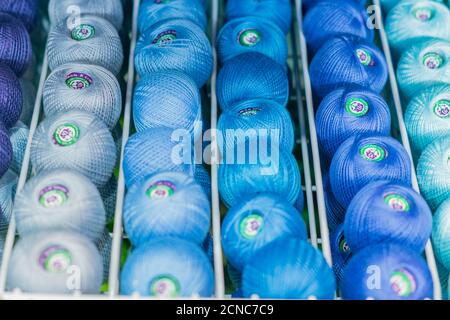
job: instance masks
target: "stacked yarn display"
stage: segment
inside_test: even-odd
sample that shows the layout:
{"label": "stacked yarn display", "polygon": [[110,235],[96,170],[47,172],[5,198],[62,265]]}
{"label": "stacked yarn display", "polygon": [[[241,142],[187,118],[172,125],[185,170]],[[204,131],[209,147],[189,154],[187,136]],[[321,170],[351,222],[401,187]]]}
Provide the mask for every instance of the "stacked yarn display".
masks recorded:
{"label": "stacked yarn display", "polygon": [[[310,70],[311,81],[318,106],[316,114],[317,133],[324,166],[326,170],[324,182],[327,214],[332,235],[331,239],[333,266],[344,299],[424,299],[433,297],[433,288],[430,271],[421,255],[432,230],[432,218],[430,209],[424,199],[411,188],[411,161],[404,147],[395,139],[391,137],[391,118],[389,106],[381,95],[387,80],[388,72],[386,61],[382,51],[373,43],[374,33],[367,25],[368,17],[361,1],[339,1],[323,0],[315,3],[307,2],[303,28],[311,59]],[[376,272],[383,275],[375,286],[367,285]],[[374,264],[379,269],[369,270]]]}
{"label": "stacked yarn display", "polygon": [[136,133],[131,136],[125,147],[123,168],[127,187],[123,216],[124,228],[133,248],[121,272],[121,293],[127,295],[135,294],[165,298],[198,296],[209,297],[213,295],[214,285],[212,263],[203,244],[208,243],[211,218],[209,193],[211,188],[209,174],[196,157],[196,145],[202,138],[202,114],[201,91],[211,75],[214,61],[211,45],[204,30],[206,26],[206,12],[201,0],[162,1],[144,0],[140,4],[138,21],[139,35],[134,56],[138,79],[133,96],[133,117]]}
{"label": "stacked yarn display", "polygon": [[307,242],[307,230],[299,211],[303,211],[303,194],[301,190],[301,177],[297,161],[292,154],[295,140],[293,124],[287,106],[289,95],[289,84],[287,72],[288,49],[286,35],[290,31],[291,3],[287,0],[246,1],[228,0],[226,7],[226,22],[219,33],[216,45],[221,66],[217,82],[217,97],[222,112],[218,122],[218,129],[224,143],[219,143],[222,159],[219,169],[219,190],[222,201],[229,209],[222,223],[222,246],[228,262],[228,271],[236,290],[235,297],[249,297],[306,299],[312,297],[319,299],[332,299],[336,288],[334,276],[321,253]]}
{"label": "stacked yarn display", "polygon": [[[386,29],[390,45],[397,59],[397,77],[405,110],[404,118],[417,166],[417,177],[422,194],[427,201],[434,214],[432,240],[437,259],[441,266],[440,273],[442,277],[448,278],[450,267],[450,253],[448,244],[450,240],[449,208],[450,194],[450,185],[449,181],[450,164],[449,160],[450,150],[450,44],[450,9],[441,1],[404,1],[390,7],[387,13],[386,22]],[[442,288],[443,296],[447,297],[447,281],[442,281]]]}
{"label": "stacked yarn display", "polygon": [[[43,108],[45,117],[36,129],[31,146],[31,162],[33,175],[17,195],[13,210],[20,238],[14,247],[10,262],[7,283],[9,289],[18,288],[26,292],[51,293],[99,293],[101,285],[108,270],[109,256],[108,248],[109,234],[105,232],[107,215],[100,190],[109,190],[116,162],[116,144],[111,133],[119,119],[122,107],[121,91],[117,77],[123,62],[123,52],[119,32],[124,17],[121,0],[51,0],[48,7],[51,24],[47,42],[48,61],[51,72],[46,79],[43,91]],[[80,16],[66,16],[72,7],[77,5]],[[80,278],[76,281],[69,281],[75,272]],[[105,202],[111,196],[106,192]]]}

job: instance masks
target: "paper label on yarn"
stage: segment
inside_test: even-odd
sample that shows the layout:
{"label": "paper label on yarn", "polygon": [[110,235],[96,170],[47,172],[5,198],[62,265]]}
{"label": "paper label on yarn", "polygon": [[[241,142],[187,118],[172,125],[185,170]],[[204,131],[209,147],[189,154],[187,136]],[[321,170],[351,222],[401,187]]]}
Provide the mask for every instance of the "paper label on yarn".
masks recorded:
{"label": "paper label on yarn", "polygon": [[403,196],[399,194],[395,193],[389,193],[384,196],[384,202],[392,209],[399,212],[408,212],[410,209],[410,204],[408,200]]}
{"label": "paper label on yarn", "polygon": [[55,185],[50,185],[42,189],[39,193],[39,201],[40,205],[46,208],[54,208],[59,207],[66,203],[69,197],[69,189],[63,185],[57,184]]}
{"label": "paper label on yarn", "polygon": [[170,275],[160,275],[154,278],[153,278],[150,284],[150,295],[156,297],[167,298],[171,298],[178,297],[180,293],[180,285],[177,279]]}
{"label": "paper label on yarn", "polygon": [[91,25],[85,24],[81,24],[72,29],[71,36],[73,40],[80,41],[87,40],[95,36],[95,27]]}
{"label": "paper label on yarn", "polygon": [[339,238],[338,244],[339,246],[339,251],[341,254],[341,255],[345,257],[349,255],[351,252],[350,248],[344,236],[344,234],[341,234]]}
{"label": "paper label on yarn", "polygon": [[177,39],[177,34],[176,30],[168,30],[163,32],[162,32],[156,36],[152,42],[153,44],[157,44],[159,46],[163,46],[170,45],[173,41]]}
{"label": "paper label on yarn", "polygon": [[65,147],[70,146],[76,143],[78,140],[80,136],[80,130],[78,126],[74,124],[70,123],[59,125],[56,129],[53,136],[53,140],[54,144]]}
{"label": "paper label on yarn", "polygon": [[264,220],[262,216],[258,214],[251,214],[243,219],[240,224],[240,233],[244,238],[248,239],[252,239],[256,237],[262,230],[264,225]]}
{"label": "paper label on yarn", "polygon": [[446,99],[443,99],[438,101],[434,104],[433,111],[435,114],[436,115],[440,118],[448,119],[450,115],[450,101]]}
{"label": "paper label on yarn", "polygon": [[252,108],[247,108],[241,109],[238,113],[239,116],[250,117],[255,115],[259,113],[262,109],[260,108],[254,107],[250,107]]}
{"label": "paper label on yarn", "polygon": [[65,82],[68,87],[72,89],[79,90],[81,90],[89,87],[93,82],[93,80],[91,76],[85,73],[76,72],[72,72],[66,76],[66,78]]}
{"label": "paper label on yarn", "polygon": [[423,22],[429,21],[432,18],[433,14],[432,9],[428,7],[419,6],[421,7],[414,8],[412,13],[415,18]]}
{"label": "paper label on yarn", "polygon": [[358,98],[348,98],[346,102],[345,107],[346,111],[351,115],[357,117],[361,117],[368,113],[369,107],[368,103],[364,99]]}
{"label": "paper label on yarn", "polygon": [[240,31],[238,35],[238,43],[243,46],[248,47],[252,47],[256,45],[260,42],[261,38],[261,33],[256,29],[245,29],[241,31]]}
{"label": "paper label on yarn", "polygon": [[413,275],[407,270],[403,268],[395,271],[391,274],[390,278],[390,282],[391,288],[399,297],[408,297],[416,291],[416,281]]}
{"label": "paper label on yarn", "polygon": [[72,257],[70,251],[63,247],[59,245],[52,245],[43,250],[39,257],[38,262],[41,267],[46,271],[53,273],[60,273],[65,272],[67,268],[71,265],[72,261]]}
{"label": "paper label on yarn", "polygon": [[386,152],[384,148],[375,144],[364,145],[360,150],[360,154],[362,158],[369,161],[378,162],[384,160],[386,156]]}
{"label": "paper label on yarn", "polygon": [[167,4],[171,2],[173,0],[154,0],[154,3],[157,4]]}
{"label": "paper label on yarn", "polygon": [[423,56],[422,61],[423,65],[432,70],[440,68],[443,62],[443,58],[442,57],[439,53],[433,52],[428,52]]}
{"label": "paper label on yarn", "polygon": [[158,200],[167,198],[172,196],[176,189],[176,185],[169,181],[157,181],[149,186],[146,191],[146,196],[153,200]]}
{"label": "paper label on yarn", "polygon": [[375,63],[374,62],[370,53],[368,50],[362,48],[358,48],[356,51],[356,55],[361,64],[365,66],[371,66]]}

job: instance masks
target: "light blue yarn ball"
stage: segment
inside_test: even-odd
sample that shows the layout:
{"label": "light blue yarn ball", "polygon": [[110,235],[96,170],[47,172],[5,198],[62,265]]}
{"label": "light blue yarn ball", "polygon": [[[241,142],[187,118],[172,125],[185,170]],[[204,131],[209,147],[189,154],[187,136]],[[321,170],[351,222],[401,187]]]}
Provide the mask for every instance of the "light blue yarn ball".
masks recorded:
{"label": "light blue yarn ball", "polygon": [[19,120],[25,124],[25,125],[29,125],[31,121],[32,115],[33,114],[36,95],[36,88],[32,82],[32,81],[23,78],[19,79],[20,85],[22,91],[22,95],[23,101],[21,114]]}
{"label": "light blue yarn ball", "polygon": [[346,240],[354,253],[365,247],[382,243],[395,243],[409,248],[418,253],[422,253],[431,234],[432,226],[432,213],[424,199],[410,187],[400,184],[384,181],[379,181],[369,184],[360,190],[352,200],[347,210],[345,218],[345,230]]}
{"label": "light blue yarn ball", "polygon": [[[67,294],[77,292],[88,294],[98,294],[102,283],[103,275],[103,269],[102,258],[91,240],[79,234],[65,231],[50,231],[32,233],[20,238],[13,249],[7,277],[7,287],[11,290],[18,288],[25,292],[57,294]],[[70,267],[75,265],[80,277],[79,285],[70,286],[70,277],[74,275],[74,269]]]}
{"label": "light blue yarn ball", "polygon": [[406,109],[405,116],[405,122],[408,133],[414,148],[419,154],[430,144],[435,140],[443,136],[450,134],[450,84],[448,85],[442,85],[432,86],[424,90],[415,96],[409,103]]}
{"label": "light blue yarn ball", "polygon": [[209,201],[211,198],[211,178],[209,173],[205,167],[201,164],[197,164],[194,168],[194,172],[193,176],[196,182],[200,184],[208,199]]}
{"label": "light blue yarn ball", "polygon": [[338,284],[341,282],[343,275],[343,271],[349,260],[353,254],[344,234],[344,224],[341,224],[331,233],[330,238],[330,242],[332,258],[333,263],[332,267]]}
{"label": "light blue yarn ball", "polygon": [[23,160],[26,147],[28,141],[29,131],[28,127],[19,120],[13,127],[9,129],[9,134],[13,152],[13,156],[10,168],[13,171],[17,174],[20,174]]}
{"label": "light blue yarn ball", "polygon": [[450,199],[446,199],[438,208],[435,213],[433,220],[433,227],[432,238],[434,251],[436,256],[438,260],[447,270],[450,269]]}
{"label": "light blue yarn ball", "polygon": [[64,169],[60,169],[43,172],[35,176],[27,182],[22,191],[18,193],[15,199],[14,211],[18,232],[22,236],[39,231],[71,231],[79,233],[95,241],[100,238],[105,227],[106,217],[105,209],[100,195],[94,184],[87,178],[75,171]]}
{"label": "light blue yarn ball", "polygon": [[450,183],[449,185],[450,173],[449,159],[450,151],[450,141],[448,136],[444,136],[426,147],[419,159],[417,167],[417,176],[422,195],[424,196],[432,210],[434,210],[438,208],[440,204],[450,197]]}
{"label": "light blue yarn ball", "polygon": [[341,88],[331,92],[321,101],[316,114],[316,121],[317,133],[321,149],[324,155],[329,159],[331,159],[340,145],[348,138],[357,134],[371,133],[376,134],[389,135],[391,128],[391,117],[389,107],[383,97],[372,91],[361,88]]}
{"label": "light blue yarn ball", "polygon": [[384,180],[401,183],[407,185],[411,185],[411,161],[404,147],[395,139],[387,136],[375,135],[357,135],[346,140],[339,148],[333,158],[330,169],[330,180],[333,193],[336,198],[343,207],[347,208],[353,198],[363,187],[372,182],[379,180]]}
{"label": "light blue yarn ball", "polygon": [[222,224],[222,246],[226,257],[231,265],[239,271],[242,271],[246,264],[252,260],[255,253],[269,243],[283,237],[298,237],[299,240],[307,240],[307,234],[306,226],[299,213],[289,202],[278,196],[270,194],[261,194],[247,200],[242,201],[230,208]]}
{"label": "light blue yarn ball", "polygon": [[450,41],[440,40],[430,40],[413,46],[403,53],[399,61],[397,71],[397,78],[402,93],[406,99],[410,99],[425,88],[441,84],[450,84],[450,79],[449,75],[450,69]]}
{"label": "light blue yarn ball", "polygon": [[224,110],[242,101],[253,99],[263,99],[272,100],[285,107],[289,97],[289,87],[288,78],[284,67],[265,55],[255,52],[250,53],[244,53],[228,60],[220,70],[217,81],[217,96],[220,107]]}
{"label": "light blue yarn ball", "polygon": [[3,233],[7,231],[12,213],[13,209],[13,202],[15,194],[17,184],[18,180],[18,175],[9,169],[0,179],[0,214],[1,212],[0,221],[0,233]]}
{"label": "light blue yarn ball", "polygon": [[140,33],[144,32],[155,24],[164,20],[181,19],[189,20],[197,24],[202,29],[206,29],[207,21],[205,9],[201,0],[178,0],[174,1],[156,0],[145,0],[140,3],[138,22],[138,26]]}
{"label": "light blue yarn ball", "polygon": [[165,298],[190,297],[194,295],[198,295],[202,297],[211,297],[213,293],[214,285],[213,269],[211,263],[206,255],[199,246],[181,239],[171,238],[157,238],[146,243],[132,251],[123,268],[121,274],[121,287],[120,292],[125,295],[130,295],[134,293],[138,293],[142,296],[149,296]]}
{"label": "light blue yarn ball", "polygon": [[249,297],[256,293],[260,298],[277,299],[307,299],[311,297],[318,299],[333,299],[336,288],[336,283],[333,272],[326,262],[321,252],[314,248],[309,243],[298,238],[281,238],[269,244],[256,253],[245,267],[242,276],[242,289],[244,297]]}
{"label": "light blue yarn ball", "polygon": [[288,53],[288,48],[285,34],[274,24],[268,20],[256,17],[247,17],[234,19],[226,23],[222,28],[218,36],[217,44],[219,57],[222,64],[228,60],[240,54],[248,52],[258,52],[266,55],[282,65],[286,64]]}
{"label": "light blue yarn ball", "polygon": [[388,72],[385,58],[381,50],[371,43],[365,40],[359,38],[347,36],[338,36],[327,41],[319,50],[313,58],[310,65],[311,82],[315,92],[319,97],[323,97],[330,92],[339,88],[351,85],[357,85],[371,90],[377,93],[381,92],[384,87],[388,77]]}
{"label": "light blue yarn ball", "polygon": [[213,59],[212,48],[206,35],[200,27],[188,20],[177,19],[173,20],[163,21],[154,25],[140,36],[137,43],[135,55],[135,63],[136,69],[139,75],[143,76],[156,71],[162,71],[177,70],[183,72],[193,79],[200,88],[207,82],[211,75],[213,67]]}
{"label": "light blue yarn ball", "polygon": [[136,183],[129,188],[125,200],[123,220],[126,232],[134,246],[138,247],[150,239],[167,236],[181,238],[196,243],[201,244],[205,239],[209,230],[211,220],[209,200],[200,185],[190,176],[183,173],[173,172],[164,172],[153,175],[142,182]]}
{"label": "light blue yarn ball", "polygon": [[46,170],[65,168],[75,170],[87,177],[98,187],[106,184],[112,175],[116,162],[116,150],[114,141],[106,125],[92,114],[80,111],[69,111],[64,113],[60,113],[47,118],[38,126],[33,139],[31,147],[31,161],[33,168],[37,173]]}

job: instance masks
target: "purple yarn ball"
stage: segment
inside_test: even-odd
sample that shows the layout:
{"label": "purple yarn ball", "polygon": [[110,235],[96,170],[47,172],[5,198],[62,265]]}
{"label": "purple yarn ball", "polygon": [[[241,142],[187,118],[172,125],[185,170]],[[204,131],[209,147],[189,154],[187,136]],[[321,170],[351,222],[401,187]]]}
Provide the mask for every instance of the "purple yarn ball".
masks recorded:
{"label": "purple yarn ball", "polygon": [[35,23],[38,10],[38,0],[0,0],[0,12],[8,13],[13,16],[22,21],[28,30],[32,29]]}
{"label": "purple yarn ball", "polygon": [[6,172],[10,166],[10,165],[12,161],[13,152],[11,143],[8,134],[8,132],[5,126],[0,121],[0,177],[2,177]]}
{"label": "purple yarn ball", "polygon": [[15,124],[18,120],[20,116],[22,110],[23,98],[20,83],[17,77],[11,69],[6,65],[0,63],[0,119],[3,123],[6,128],[9,128]]}

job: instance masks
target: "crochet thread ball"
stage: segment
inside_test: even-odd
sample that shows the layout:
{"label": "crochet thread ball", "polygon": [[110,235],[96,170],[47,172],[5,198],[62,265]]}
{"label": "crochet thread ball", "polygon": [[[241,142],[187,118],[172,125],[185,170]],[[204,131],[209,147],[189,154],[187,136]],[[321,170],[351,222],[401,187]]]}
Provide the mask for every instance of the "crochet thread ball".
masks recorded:
{"label": "crochet thread ball", "polygon": [[[2,89],[0,95],[0,116],[3,123],[8,129],[15,124],[19,118],[22,110],[23,98],[22,92],[19,80],[11,69],[7,65],[0,63],[0,86]],[[1,13],[0,16],[1,19]]]}
{"label": "crochet thread ball", "polygon": [[23,23],[29,31],[31,31],[36,22],[36,18],[38,11],[38,0],[4,0],[0,2],[0,12],[7,13],[15,17]]}
{"label": "crochet thread ball", "polygon": [[344,234],[344,224],[341,224],[334,230],[330,236],[330,241],[332,258],[333,264],[332,268],[336,277],[337,283],[341,282],[343,275],[343,271],[349,260],[353,254]]}
{"label": "crochet thread ball", "polygon": [[433,221],[433,225],[432,238],[434,251],[438,260],[447,270],[450,269],[450,253],[449,249],[450,239],[450,199],[446,199],[439,207],[435,213]]}
{"label": "crochet thread ball", "polygon": [[10,166],[12,162],[13,158],[13,152],[12,145],[9,138],[8,132],[4,125],[0,122],[0,178],[6,173]]}
{"label": "crochet thread ball", "polygon": [[323,181],[324,197],[327,214],[327,218],[328,226],[331,231],[335,230],[339,225],[343,224],[345,217],[346,210],[336,199],[332,191],[329,176],[328,174],[323,176]]}

